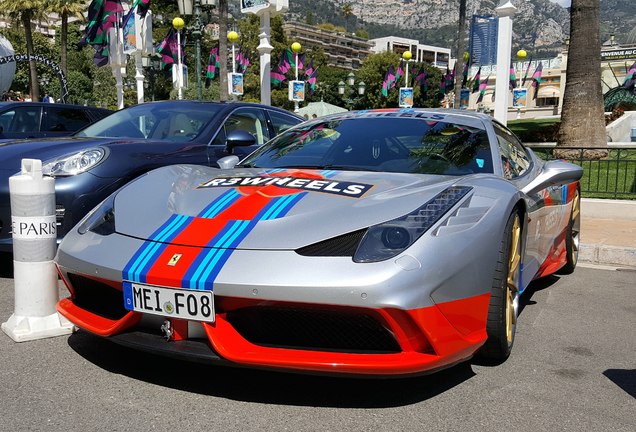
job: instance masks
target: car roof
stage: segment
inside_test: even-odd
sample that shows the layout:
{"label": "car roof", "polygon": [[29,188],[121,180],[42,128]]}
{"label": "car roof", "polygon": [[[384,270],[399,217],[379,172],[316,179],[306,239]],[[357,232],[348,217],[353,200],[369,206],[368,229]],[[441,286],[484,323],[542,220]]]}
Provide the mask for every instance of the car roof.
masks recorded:
{"label": "car roof", "polygon": [[[222,101],[211,101],[189,100],[164,100],[160,101],[151,101],[143,103],[145,104],[164,104],[173,105],[182,104],[195,105],[220,106],[225,109],[230,110],[239,107],[256,107],[263,108],[287,114],[298,118],[304,120],[301,116],[287,110],[278,107],[249,102],[229,101],[226,102]],[[127,108],[131,108],[138,105],[133,105]]]}
{"label": "car roof", "polygon": [[14,106],[42,106],[59,107],[63,107],[79,109],[87,109],[103,111],[112,112],[111,110],[104,108],[92,106],[79,105],[73,104],[54,103],[35,101],[2,101],[0,104],[0,109],[7,107]]}

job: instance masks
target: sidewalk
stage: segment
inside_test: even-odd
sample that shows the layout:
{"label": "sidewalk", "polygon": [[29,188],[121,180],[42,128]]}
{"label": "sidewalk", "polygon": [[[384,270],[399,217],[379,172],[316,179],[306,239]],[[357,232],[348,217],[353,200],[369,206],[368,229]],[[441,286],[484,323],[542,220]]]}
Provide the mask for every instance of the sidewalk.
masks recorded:
{"label": "sidewalk", "polygon": [[579,251],[579,261],[588,263],[617,266],[636,267],[636,201],[597,199],[582,199],[581,208],[581,243]]}

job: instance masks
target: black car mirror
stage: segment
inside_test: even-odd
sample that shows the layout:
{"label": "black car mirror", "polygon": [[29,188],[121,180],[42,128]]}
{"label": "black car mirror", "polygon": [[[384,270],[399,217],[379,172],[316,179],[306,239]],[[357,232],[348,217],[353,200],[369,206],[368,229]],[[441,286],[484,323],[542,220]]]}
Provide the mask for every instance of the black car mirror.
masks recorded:
{"label": "black car mirror", "polygon": [[231,154],[234,148],[238,146],[250,146],[256,144],[256,139],[253,135],[246,131],[242,130],[233,130],[227,134],[226,143],[227,153]]}

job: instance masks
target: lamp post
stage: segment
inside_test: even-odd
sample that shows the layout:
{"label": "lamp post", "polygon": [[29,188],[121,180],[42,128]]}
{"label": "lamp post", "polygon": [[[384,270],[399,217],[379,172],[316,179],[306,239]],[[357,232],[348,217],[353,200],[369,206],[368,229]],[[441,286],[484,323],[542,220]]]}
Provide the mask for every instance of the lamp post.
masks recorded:
{"label": "lamp post", "polygon": [[177,32],[177,75],[177,79],[178,99],[181,100],[183,99],[183,70],[181,60],[182,56],[181,51],[181,31],[185,24],[183,19],[179,17],[175,17],[172,22],[173,26]]}
{"label": "lamp post", "polygon": [[193,20],[192,25],[188,26],[186,29],[193,38],[195,42],[195,66],[197,93],[197,97],[199,100],[203,100],[202,87],[202,81],[201,76],[202,72],[201,63],[201,43],[205,26],[201,18],[202,14],[202,8],[206,7],[210,8],[216,6],[216,0],[177,0],[180,14],[188,16],[193,14]]}
{"label": "lamp post", "polygon": [[346,105],[348,110],[350,111],[364,94],[366,86],[364,82],[360,81],[357,88],[357,94],[356,96],[355,80],[355,76],[353,72],[350,72],[346,79],[346,83],[341,80],[338,84],[338,93],[343,99]]}
{"label": "lamp post", "polygon": [[[527,52],[525,50],[521,49],[517,51],[516,55],[518,60],[519,78],[517,82],[517,88],[521,88],[522,86],[521,81],[522,79],[521,72],[523,61],[527,56]],[[517,105],[517,114],[516,118],[521,120],[521,107]],[[513,102],[514,100],[514,95],[513,97]]]}
{"label": "lamp post", "polygon": [[[302,48],[301,44],[297,42],[293,42],[291,46],[292,52],[294,53],[295,57],[295,79],[297,82],[299,77],[298,68],[298,55]],[[294,100],[294,111],[295,113],[299,113],[299,104],[298,100]]]}

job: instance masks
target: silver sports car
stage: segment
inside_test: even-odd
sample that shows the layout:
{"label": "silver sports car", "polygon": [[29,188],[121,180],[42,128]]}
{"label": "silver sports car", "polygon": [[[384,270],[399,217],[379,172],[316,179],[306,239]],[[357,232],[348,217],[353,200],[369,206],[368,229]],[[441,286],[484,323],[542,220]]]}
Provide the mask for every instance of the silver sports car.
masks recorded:
{"label": "silver sports car", "polygon": [[[431,372],[478,355],[497,360],[505,360],[514,344],[519,297],[533,279],[559,271],[571,273],[576,265],[580,230],[579,191],[580,167],[560,161],[545,162],[523,146],[507,128],[485,115],[459,111],[412,109],[348,112],[308,121],[283,133],[240,162],[235,155],[220,160],[220,169],[191,165],[177,165],[154,170],[116,191],[67,234],[56,257],[59,272],[72,294],[59,302],[58,310],[80,328],[116,342],[170,356],[186,356],[199,361],[307,372],[395,376]],[[255,141],[248,136],[233,145],[248,145]]]}

